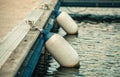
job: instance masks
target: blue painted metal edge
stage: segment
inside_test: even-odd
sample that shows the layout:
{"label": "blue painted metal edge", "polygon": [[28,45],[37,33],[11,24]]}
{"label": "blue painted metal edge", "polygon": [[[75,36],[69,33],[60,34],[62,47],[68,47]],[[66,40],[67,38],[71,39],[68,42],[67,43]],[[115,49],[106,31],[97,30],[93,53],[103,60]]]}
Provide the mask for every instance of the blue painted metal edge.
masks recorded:
{"label": "blue painted metal edge", "polygon": [[[36,41],[32,48],[31,48],[30,52],[27,57],[27,58],[24,62],[22,66],[21,65],[20,73],[18,72],[19,73],[15,76],[18,77],[31,77],[35,68],[37,64],[39,59],[42,52],[42,50],[43,46],[44,48],[45,40],[42,34],[40,35],[39,36]],[[45,27],[44,28],[45,30],[50,31],[52,30],[54,22],[53,24],[54,21],[50,21],[50,20],[54,20],[55,19],[55,15],[54,11],[53,11],[48,20]],[[54,7],[55,11],[58,11],[60,7],[61,3],[61,0],[59,0],[58,3],[57,2],[55,9]]]}
{"label": "blue painted metal edge", "polygon": [[32,73],[33,72],[38,60],[40,55],[41,55],[42,49],[44,45],[44,39],[42,35],[37,41],[34,47],[34,51],[30,59],[30,60],[27,65],[25,69],[22,77],[31,77]]}
{"label": "blue painted metal edge", "polygon": [[91,2],[87,1],[89,2],[61,2],[61,6],[75,7],[120,7],[120,1],[118,2]]}

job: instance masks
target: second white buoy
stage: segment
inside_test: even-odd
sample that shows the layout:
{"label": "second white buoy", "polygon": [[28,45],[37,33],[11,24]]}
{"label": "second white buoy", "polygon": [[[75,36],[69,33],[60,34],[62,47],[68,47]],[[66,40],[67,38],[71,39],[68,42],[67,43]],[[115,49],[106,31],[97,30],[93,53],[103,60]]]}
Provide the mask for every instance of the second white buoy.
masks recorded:
{"label": "second white buoy", "polygon": [[77,34],[78,30],[78,27],[74,20],[65,12],[61,12],[56,18],[56,20],[61,27],[69,34]]}

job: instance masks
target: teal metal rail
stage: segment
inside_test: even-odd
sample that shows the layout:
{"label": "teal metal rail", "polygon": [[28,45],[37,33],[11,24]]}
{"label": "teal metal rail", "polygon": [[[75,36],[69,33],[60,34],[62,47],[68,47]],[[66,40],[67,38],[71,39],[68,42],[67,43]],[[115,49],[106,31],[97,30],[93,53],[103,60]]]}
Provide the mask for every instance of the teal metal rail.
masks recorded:
{"label": "teal metal rail", "polygon": [[71,7],[69,6],[74,7],[72,6],[76,7],[74,6],[85,7],[120,7],[120,0],[62,0],[61,6],[67,6]]}

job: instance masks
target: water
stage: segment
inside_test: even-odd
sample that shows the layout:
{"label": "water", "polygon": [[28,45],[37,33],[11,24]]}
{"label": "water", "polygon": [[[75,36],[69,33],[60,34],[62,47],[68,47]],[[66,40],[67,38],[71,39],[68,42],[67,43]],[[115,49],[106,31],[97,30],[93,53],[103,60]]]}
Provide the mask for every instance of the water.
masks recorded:
{"label": "water", "polygon": [[[85,76],[86,77],[120,77],[120,44],[120,32],[119,27],[120,29],[120,23],[109,23],[105,22],[93,23],[93,21],[86,22],[86,21],[84,22],[78,22],[79,29],[78,36],[79,37],[69,35],[65,36],[65,38],[72,46],[78,53],[80,57],[80,63],[81,67],[79,69],[79,73]],[[78,77],[80,77],[79,75]]]}
{"label": "water", "polygon": [[[53,59],[55,58],[51,58],[51,60],[49,62],[49,67],[48,67],[46,76],[43,77],[75,77],[80,76],[79,73],[79,68],[70,68],[60,67],[60,65]],[[82,76],[82,75],[81,74],[81,76]]]}
{"label": "water", "polygon": [[[79,27],[78,31],[78,35],[66,35],[66,33],[60,28],[58,33],[64,37],[71,45],[77,52],[79,54],[80,60],[80,67],[78,68],[65,68],[60,66],[51,55],[48,55],[48,58],[44,59],[46,60],[41,63],[43,64],[40,64],[40,67],[36,67],[42,70],[36,71],[36,75],[32,76],[35,77],[120,77],[120,23],[118,22],[106,22],[108,21],[102,22],[98,22],[89,20],[85,20],[81,21],[77,20],[76,21]],[[79,19],[78,17],[77,19]],[[113,19],[112,21],[114,21]]]}
{"label": "water", "polygon": [[90,22],[78,22],[79,29],[78,31],[78,35],[66,35],[66,34],[62,29],[58,30],[60,31],[59,34],[61,34],[72,46],[77,52],[79,54],[80,60],[80,67],[78,68],[67,68],[61,67],[51,55],[50,54],[44,63],[47,64],[43,66],[46,67],[41,72],[41,74],[39,74],[35,77],[120,77],[120,30],[115,26],[119,27],[120,23],[89,23],[93,21],[88,21]]}

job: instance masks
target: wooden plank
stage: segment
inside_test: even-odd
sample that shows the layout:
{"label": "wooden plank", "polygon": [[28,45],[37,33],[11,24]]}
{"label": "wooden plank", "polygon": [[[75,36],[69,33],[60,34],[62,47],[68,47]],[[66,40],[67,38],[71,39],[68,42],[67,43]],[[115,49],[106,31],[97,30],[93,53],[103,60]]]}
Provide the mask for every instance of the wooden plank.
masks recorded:
{"label": "wooden plank", "polygon": [[27,16],[24,20],[11,31],[11,33],[9,33],[9,34],[5,40],[0,43],[0,69],[2,66],[6,61],[12,52],[14,49],[15,51],[15,49],[21,41],[23,39],[29,30],[30,28],[30,26],[24,21],[29,20],[27,19],[34,21],[35,23],[42,14],[42,12],[40,10],[36,9],[31,13],[31,14]]}
{"label": "wooden plank", "polygon": [[16,25],[24,19],[26,15],[28,15],[31,11],[37,7],[41,0],[28,0],[30,1],[26,0],[9,0],[11,1],[7,0],[0,0],[0,42],[5,40],[7,37],[6,36],[10,31],[11,33],[11,31],[15,26],[16,28]]}
{"label": "wooden plank", "polygon": [[[4,64],[0,70],[0,77],[14,77],[20,67],[26,56],[29,52],[30,49],[34,43],[40,33],[38,30],[34,31],[29,30],[27,33],[27,34],[23,39],[21,42],[14,51],[8,59],[6,63]],[[46,4],[46,2],[43,2],[41,3],[39,7],[35,9],[40,15],[39,17],[39,15],[37,16],[34,15],[29,18],[29,19],[33,17],[34,25],[38,28],[40,29],[43,28],[48,19],[51,14],[53,9],[56,5],[58,0],[50,0],[48,1],[47,2],[47,6],[48,4],[49,9],[47,10],[43,9],[43,4]],[[37,17],[37,18],[35,21],[34,18],[35,18]],[[24,22],[26,21],[24,20],[23,20]],[[40,13],[43,12],[42,14]]]}

